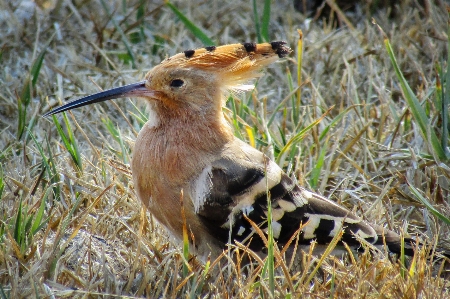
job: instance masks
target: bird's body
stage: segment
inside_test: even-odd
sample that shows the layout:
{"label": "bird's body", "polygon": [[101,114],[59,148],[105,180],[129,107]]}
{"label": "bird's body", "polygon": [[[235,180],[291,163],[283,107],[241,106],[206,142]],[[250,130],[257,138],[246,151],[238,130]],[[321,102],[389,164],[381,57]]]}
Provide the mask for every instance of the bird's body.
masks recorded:
{"label": "bird's body", "polygon": [[[366,222],[348,210],[321,196],[308,191],[301,187],[284,173],[280,167],[261,152],[235,137],[222,112],[225,91],[235,88],[260,75],[260,69],[291,52],[283,41],[263,44],[246,43],[189,50],[167,59],[147,73],[144,81],[89,96],[67,104],[49,113],[55,113],[96,102],[108,100],[113,98],[138,96],[147,99],[151,108],[153,117],[141,130],[135,144],[132,163],[134,185],[138,196],[154,217],[176,237],[181,239],[184,220],[194,237],[192,247],[195,253],[204,258],[211,254],[216,258],[226,248],[226,244],[236,241],[246,244],[256,252],[264,252],[264,243],[252,227],[250,220],[260,226],[263,231],[267,229],[268,199],[272,208],[272,228],[275,241],[281,246],[287,243],[303,223],[302,232],[299,237],[300,244],[308,244],[314,239],[320,244],[327,244],[341,230],[345,230],[341,240],[356,249],[361,246],[361,239],[375,245],[385,245],[393,252],[400,252],[400,238],[398,234]],[[184,202],[185,218],[182,216],[180,200]],[[413,254],[412,248],[406,248],[406,254]]]}
{"label": "bird's body", "polygon": [[[145,125],[140,132],[135,144],[132,162],[133,178],[135,187],[138,197],[150,211],[152,215],[178,238],[181,238],[183,219],[181,215],[180,201],[183,200],[186,206],[186,219],[192,219],[196,217],[191,199],[192,190],[195,178],[203,169],[209,165],[216,155],[220,153],[220,149],[235,137],[227,133],[212,135],[214,131],[207,127],[197,127],[194,131],[188,130],[190,121],[195,122],[196,115],[192,115],[188,119],[171,122],[170,126],[176,129],[174,134],[168,134],[163,123],[156,126]],[[200,222],[188,222],[189,229],[195,233],[196,243],[201,245],[201,240],[208,235],[206,229]],[[201,137],[209,136],[215,140],[220,141],[221,147],[217,148],[217,143],[211,144]]]}

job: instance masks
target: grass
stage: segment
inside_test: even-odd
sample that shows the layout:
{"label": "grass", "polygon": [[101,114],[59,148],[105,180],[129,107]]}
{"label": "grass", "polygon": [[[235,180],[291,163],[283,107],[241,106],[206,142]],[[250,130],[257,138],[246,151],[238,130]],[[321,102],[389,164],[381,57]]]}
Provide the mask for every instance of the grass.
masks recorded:
{"label": "grass", "polygon": [[[17,100],[18,106],[17,111],[18,109],[18,121],[17,138],[20,139],[25,131],[27,116],[27,109],[30,103],[31,99],[31,91],[35,86],[38,79],[43,60],[45,56],[46,52],[46,48],[44,48],[38,56],[32,65],[30,73],[26,78],[20,95]],[[30,127],[30,124],[27,125]]]}
{"label": "grass", "polygon": [[[374,7],[365,7],[345,16],[338,10],[337,19],[324,19],[306,24],[303,16],[294,10],[291,2],[252,1],[248,2],[128,1],[89,0],[80,2],[48,1],[32,2],[0,3],[0,62],[2,66],[0,91],[0,298],[116,298],[198,297],[286,298],[449,298],[449,283],[440,264],[426,259],[437,243],[448,248],[450,181],[448,141],[450,92],[449,17],[443,4],[438,1],[428,2],[426,9],[410,1],[403,1],[396,16],[389,19],[382,7],[371,16],[360,13]],[[182,51],[206,45],[283,39],[296,51],[288,59],[271,67],[252,92],[230,95],[224,112],[239,137],[267,153],[301,184],[347,207],[366,219],[408,236],[418,236],[431,245],[418,249],[414,258],[391,259],[383,250],[373,252],[364,247],[359,255],[349,251],[345,258],[329,255],[338,240],[338,235],[320,257],[305,252],[290,259],[285,248],[275,247],[270,233],[258,232],[267,242],[269,257],[264,260],[240,244],[231,245],[229,253],[204,265],[188,254],[188,241],[175,246],[167,233],[135,198],[129,165],[134,139],[147,118],[144,102],[124,100],[78,109],[51,119],[42,119],[41,115],[61,102],[86,94],[140,80],[145,72],[166,57]],[[240,262],[247,258],[254,262],[246,266]],[[337,21],[348,25],[337,28]],[[373,16],[379,27],[371,23]],[[297,244],[294,235],[290,244]]]}

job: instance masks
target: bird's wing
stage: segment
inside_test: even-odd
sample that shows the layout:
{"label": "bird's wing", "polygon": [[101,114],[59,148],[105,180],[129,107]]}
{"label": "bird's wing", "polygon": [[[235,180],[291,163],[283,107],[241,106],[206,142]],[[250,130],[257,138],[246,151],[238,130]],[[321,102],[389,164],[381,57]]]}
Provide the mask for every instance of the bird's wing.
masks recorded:
{"label": "bird's wing", "polygon": [[382,234],[386,234],[384,241],[391,242],[397,246],[399,239],[398,235],[389,231],[385,232],[378,226],[370,225],[350,211],[319,195],[300,187],[282,171],[280,167],[259,151],[240,141],[238,140],[224,148],[220,158],[212,162],[193,183],[193,193],[192,198],[196,212],[211,234],[225,243],[236,240],[242,242],[250,242],[250,248],[255,251],[259,251],[264,248],[264,243],[254,231],[246,216],[260,226],[263,231],[267,229],[268,198],[270,199],[272,210],[272,224],[274,239],[281,245],[285,244],[299,228],[301,224],[305,225],[299,237],[300,244],[308,244],[315,239],[319,244],[328,244],[337,233],[343,228],[344,232],[341,242],[345,242],[353,248],[358,248],[361,244],[357,239],[363,239],[370,243],[377,245],[383,245]]}

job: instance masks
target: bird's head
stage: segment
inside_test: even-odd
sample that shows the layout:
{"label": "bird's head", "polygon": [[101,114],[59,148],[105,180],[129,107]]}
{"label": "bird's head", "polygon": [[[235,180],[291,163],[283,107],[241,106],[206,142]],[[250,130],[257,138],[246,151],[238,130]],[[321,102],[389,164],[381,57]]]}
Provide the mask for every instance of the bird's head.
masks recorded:
{"label": "bird's head", "polygon": [[75,108],[112,99],[126,97],[143,97],[153,102],[153,106],[161,113],[167,113],[178,116],[182,113],[194,113],[207,114],[220,111],[223,104],[222,95],[226,89],[238,89],[250,80],[260,76],[260,70],[269,64],[289,54],[292,50],[286,46],[284,42],[274,42],[257,44],[253,43],[233,44],[216,47],[212,46],[193,50],[188,50],[166,59],[147,73],[144,81],[104,91],[70,102],[45,114],[47,116]]}

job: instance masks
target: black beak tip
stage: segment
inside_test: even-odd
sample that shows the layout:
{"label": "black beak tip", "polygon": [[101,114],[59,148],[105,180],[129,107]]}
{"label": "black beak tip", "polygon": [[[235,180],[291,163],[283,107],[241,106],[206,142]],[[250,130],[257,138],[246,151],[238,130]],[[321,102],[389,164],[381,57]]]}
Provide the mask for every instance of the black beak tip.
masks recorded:
{"label": "black beak tip", "polygon": [[69,110],[87,105],[127,96],[132,96],[132,92],[138,90],[142,91],[147,89],[145,87],[146,81],[142,81],[140,82],[134,83],[104,91],[94,94],[83,97],[65,104],[45,113],[42,117],[47,117],[55,114]]}
{"label": "black beak tip", "polygon": [[52,109],[51,111],[47,112],[41,116],[44,118],[47,118],[52,115],[55,114]]}

